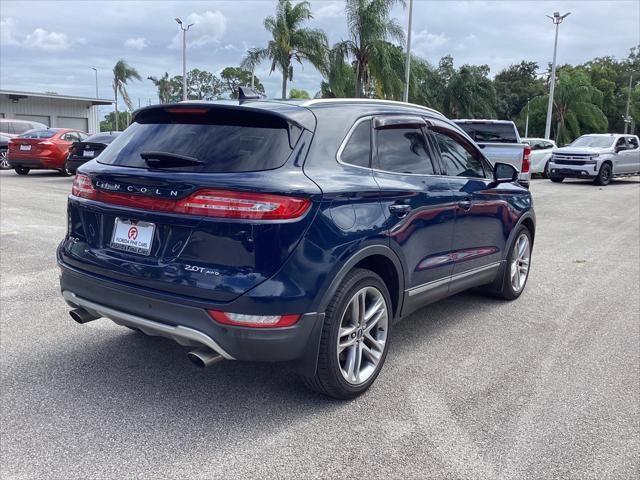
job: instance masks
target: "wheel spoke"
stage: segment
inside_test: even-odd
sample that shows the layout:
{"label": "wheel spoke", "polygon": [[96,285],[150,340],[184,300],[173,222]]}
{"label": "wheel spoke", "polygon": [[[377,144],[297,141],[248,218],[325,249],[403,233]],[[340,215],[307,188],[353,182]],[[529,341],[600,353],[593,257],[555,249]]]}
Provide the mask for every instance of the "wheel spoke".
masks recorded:
{"label": "wheel spoke", "polygon": [[348,337],[347,339],[342,342],[341,341],[338,345],[338,354],[339,354],[346,348],[350,347],[355,344],[356,340],[357,339]]}
{"label": "wheel spoke", "polygon": [[362,360],[362,353],[363,349],[362,346],[362,341],[354,346],[355,350],[355,362],[353,376],[354,374],[353,380],[357,382],[359,380],[361,368]]}
{"label": "wheel spoke", "polygon": [[347,380],[351,380],[354,375],[356,359],[356,354],[357,346],[353,345],[349,349],[347,353],[346,366],[345,364],[346,370],[346,374]]}
{"label": "wheel spoke", "polygon": [[369,360],[374,366],[377,365],[382,355],[382,352],[371,348],[363,342],[362,347],[362,352]]}
{"label": "wheel spoke", "polygon": [[344,336],[349,336],[357,330],[357,326],[355,325],[350,325],[346,327],[340,327],[339,333],[338,335],[341,340]]}

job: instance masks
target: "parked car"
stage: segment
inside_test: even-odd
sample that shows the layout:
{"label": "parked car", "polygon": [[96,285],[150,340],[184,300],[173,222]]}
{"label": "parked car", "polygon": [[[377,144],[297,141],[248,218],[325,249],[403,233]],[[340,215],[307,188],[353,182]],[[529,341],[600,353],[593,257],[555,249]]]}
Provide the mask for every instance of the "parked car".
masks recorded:
{"label": "parked car", "polygon": [[516,126],[513,121],[499,120],[463,119],[454,121],[462,129],[479,145],[487,159],[493,163],[500,162],[512,165],[520,172],[519,179],[520,183],[528,187],[530,182],[530,159],[531,147],[521,140]]}
{"label": "parked car", "polygon": [[132,124],[96,160],[79,167],[68,202],[68,232],[57,251],[62,295],[71,307],[71,316],[81,324],[103,317],[147,334],[168,337],[193,350],[187,356],[202,367],[222,359],[289,363],[313,389],[337,398],[351,398],[365,391],[375,381],[388,353],[394,322],[427,304],[472,287],[484,286],[494,294],[510,301],[521,296],[527,281],[535,232],[535,217],[530,192],[517,183],[517,169],[498,162],[492,167],[476,144],[456,125],[434,110],[400,102],[336,99],[283,102],[250,99],[241,95],[240,102],[195,102],[145,107],[134,114]]}
{"label": "parked car", "polygon": [[554,182],[561,182],[566,178],[573,178],[590,179],[597,185],[608,185],[613,177],[640,175],[640,150],[638,136],[634,135],[612,134],[588,134],[580,137],[568,146],[554,149],[549,164],[549,179]]}
{"label": "parked car", "polygon": [[541,138],[522,138],[522,142],[529,144],[531,148],[530,159],[530,174],[542,174],[543,177],[547,178],[548,174],[548,165],[553,149],[558,147],[553,140]]}
{"label": "parked car", "polygon": [[68,154],[69,147],[75,142],[81,141],[87,137],[86,133],[75,130],[63,128],[50,128],[42,130],[32,130],[10,140],[7,158],[11,167],[20,175],[27,175],[31,169],[55,169],[65,173],[64,164]]}
{"label": "parked car", "polygon": [[9,169],[11,168],[7,159],[8,144],[9,140],[30,130],[35,129],[47,129],[46,125],[36,122],[22,120],[8,119],[1,118],[0,121],[0,170]]}
{"label": "parked car", "polygon": [[102,151],[122,132],[102,132],[86,137],[83,141],[74,143],[70,146],[67,158],[64,165],[66,172],[70,175],[75,174],[78,167],[83,164],[99,156]]}

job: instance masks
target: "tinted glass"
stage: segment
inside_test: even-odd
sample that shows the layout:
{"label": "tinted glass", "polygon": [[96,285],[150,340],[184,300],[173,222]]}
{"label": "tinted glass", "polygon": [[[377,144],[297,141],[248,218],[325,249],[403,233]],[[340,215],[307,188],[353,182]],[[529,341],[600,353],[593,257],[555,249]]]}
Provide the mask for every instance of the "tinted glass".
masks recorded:
{"label": "tinted glass", "polygon": [[628,142],[631,149],[634,149],[638,148],[639,144],[637,138],[633,137],[628,137]]}
{"label": "tinted glass", "polygon": [[371,137],[371,120],[367,120],[362,122],[356,127],[340,155],[340,159],[342,162],[363,167],[369,167],[370,163]]}
{"label": "tinted glass", "polygon": [[420,128],[395,128],[393,129],[381,129],[376,131],[377,147],[377,168],[381,170],[392,172],[414,174],[435,174],[431,157],[429,153],[425,138]]}
{"label": "tinted glass", "polygon": [[435,127],[431,129],[441,156],[443,165],[447,174],[453,176],[471,177],[480,178],[485,176],[481,159],[476,150],[460,136],[449,130]]}
{"label": "tinted glass", "polygon": [[92,135],[85,138],[84,141],[88,142],[108,144],[112,142],[116,138],[118,134],[116,133],[100,133]]}
{"label": "tinted glass", "polygon": [[464,130],[469,136],[477,142],[518,143],[518,139],[517,132],[513,124],[505,123],[472,123],[456,122],[458,126]]}
{"label": "tinted glass", "polygon": [[297,137],[290,143],[288,126],[286,122],[278,117],[229,111],[216,114],[215,118],[206,116],[181,114],[168,116],[159,111],[155,118],[142,118],[143,123],[135,122],[113,141],[108,148],[104,150],[99,159],[101,163],[140,168],[148,168],[147,162],[140,155],[144,152],[160,152],[191,157],[201,160],[203,164],[186,167],[172,167],[178,170],[207,173],[243,172],[273,169],[283,165],[290,155],[301,131],[293,128],[291,135]]}
{"label": "tinted glass", "polygon": [[570,144],[570,146],[579,147],[584,147],[607,148],[613,145],[614,138],[605,136],[593,136],[588,135],[577,138],[574,142]]}
{"label": "tinted glass", "polygon": [[22,134],[32,129],[37,127],[30,123],[22,122],[11,122],[11,126],[14,134]]}
{"label": "tinted glass", "polygon": [[57,132],[58,131],[50,130],[33,130],[35,131],[30,131],[20,136],[23,138],[40,139],[44,139],[53,137]]}

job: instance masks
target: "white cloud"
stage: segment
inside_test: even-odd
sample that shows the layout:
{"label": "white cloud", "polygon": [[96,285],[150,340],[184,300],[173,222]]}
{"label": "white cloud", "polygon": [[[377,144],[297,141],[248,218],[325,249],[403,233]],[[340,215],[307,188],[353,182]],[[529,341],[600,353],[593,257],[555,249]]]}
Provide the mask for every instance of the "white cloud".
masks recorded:
{"label": "white cloud", "polygon": [[[202,47],[214,43],[218,43],[222,37],[226,29],[227,19],[221,12],[217,11],[206,11],[202,14],[192,13],[183,21],[185,25],[193,24],[187,34],[187,45],[190,47]],[[180,30],[172,40],[168,48],[180,48],[182,44],[182,33]]]}
{"label": "white cloud", "polygon": [[134,38],[128,38],[124,43],[125,47],[131,48],[140,51],[144,49],[149,45],[145,37],[136,37]]}
{"label": "white cloud", "polygon": [[413,45],[412,52],[420,56],[427,56],[427,54],[438,49],[449,42],[449,38],[444,33],[436,34],[432,33],[425,29],[413,33],[412,39]]}
{"label": "white cloud", "polygon": [[321,7],[313,13],[314,18],[318,20],[325,18],[331,18],[340,16],[344,16],[344,2],[332,2]]}
{"label": "white cloud", "polygon": [[23,44],[28,47],[42,49],[46,51],[58,51],[67,49],[71,45],[65,33],[51,32],[41,28],[36,28],[34,31],[26,36]]}
{"label": "white cloud", "polygon": [[16,23],[14,19],[10,17],[6,18],[0,20],[0,40],[3,45],[16,45],[20,43],[15,37],[15,27]]}

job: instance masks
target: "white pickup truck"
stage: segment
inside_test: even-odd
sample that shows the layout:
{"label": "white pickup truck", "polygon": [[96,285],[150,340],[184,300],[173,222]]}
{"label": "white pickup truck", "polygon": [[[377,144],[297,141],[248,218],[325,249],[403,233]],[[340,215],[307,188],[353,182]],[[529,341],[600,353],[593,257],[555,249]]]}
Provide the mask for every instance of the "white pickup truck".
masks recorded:
{"label": "white pickup truck", "polygon": [[548,175],[552,182],[561,182],[566,178],[578,178],[591,180],[598,185],[608,185],[613,177],[640,175],[640,148],[638,136],[634,135],[612,134],[588,134],[580,137],[568,146],[554,149],[549,162]]}
{"label": "white pickup truck", "polygon": [[453,121],[468,134],[478,145],[482,150],[485,156],[491,163],[500,162],[512,165],[519,171],[519,183],[528,187],[530,182],[530,159],[531,147],[526,143],[522,142],[514,122],[504,120],[462,119]]}

